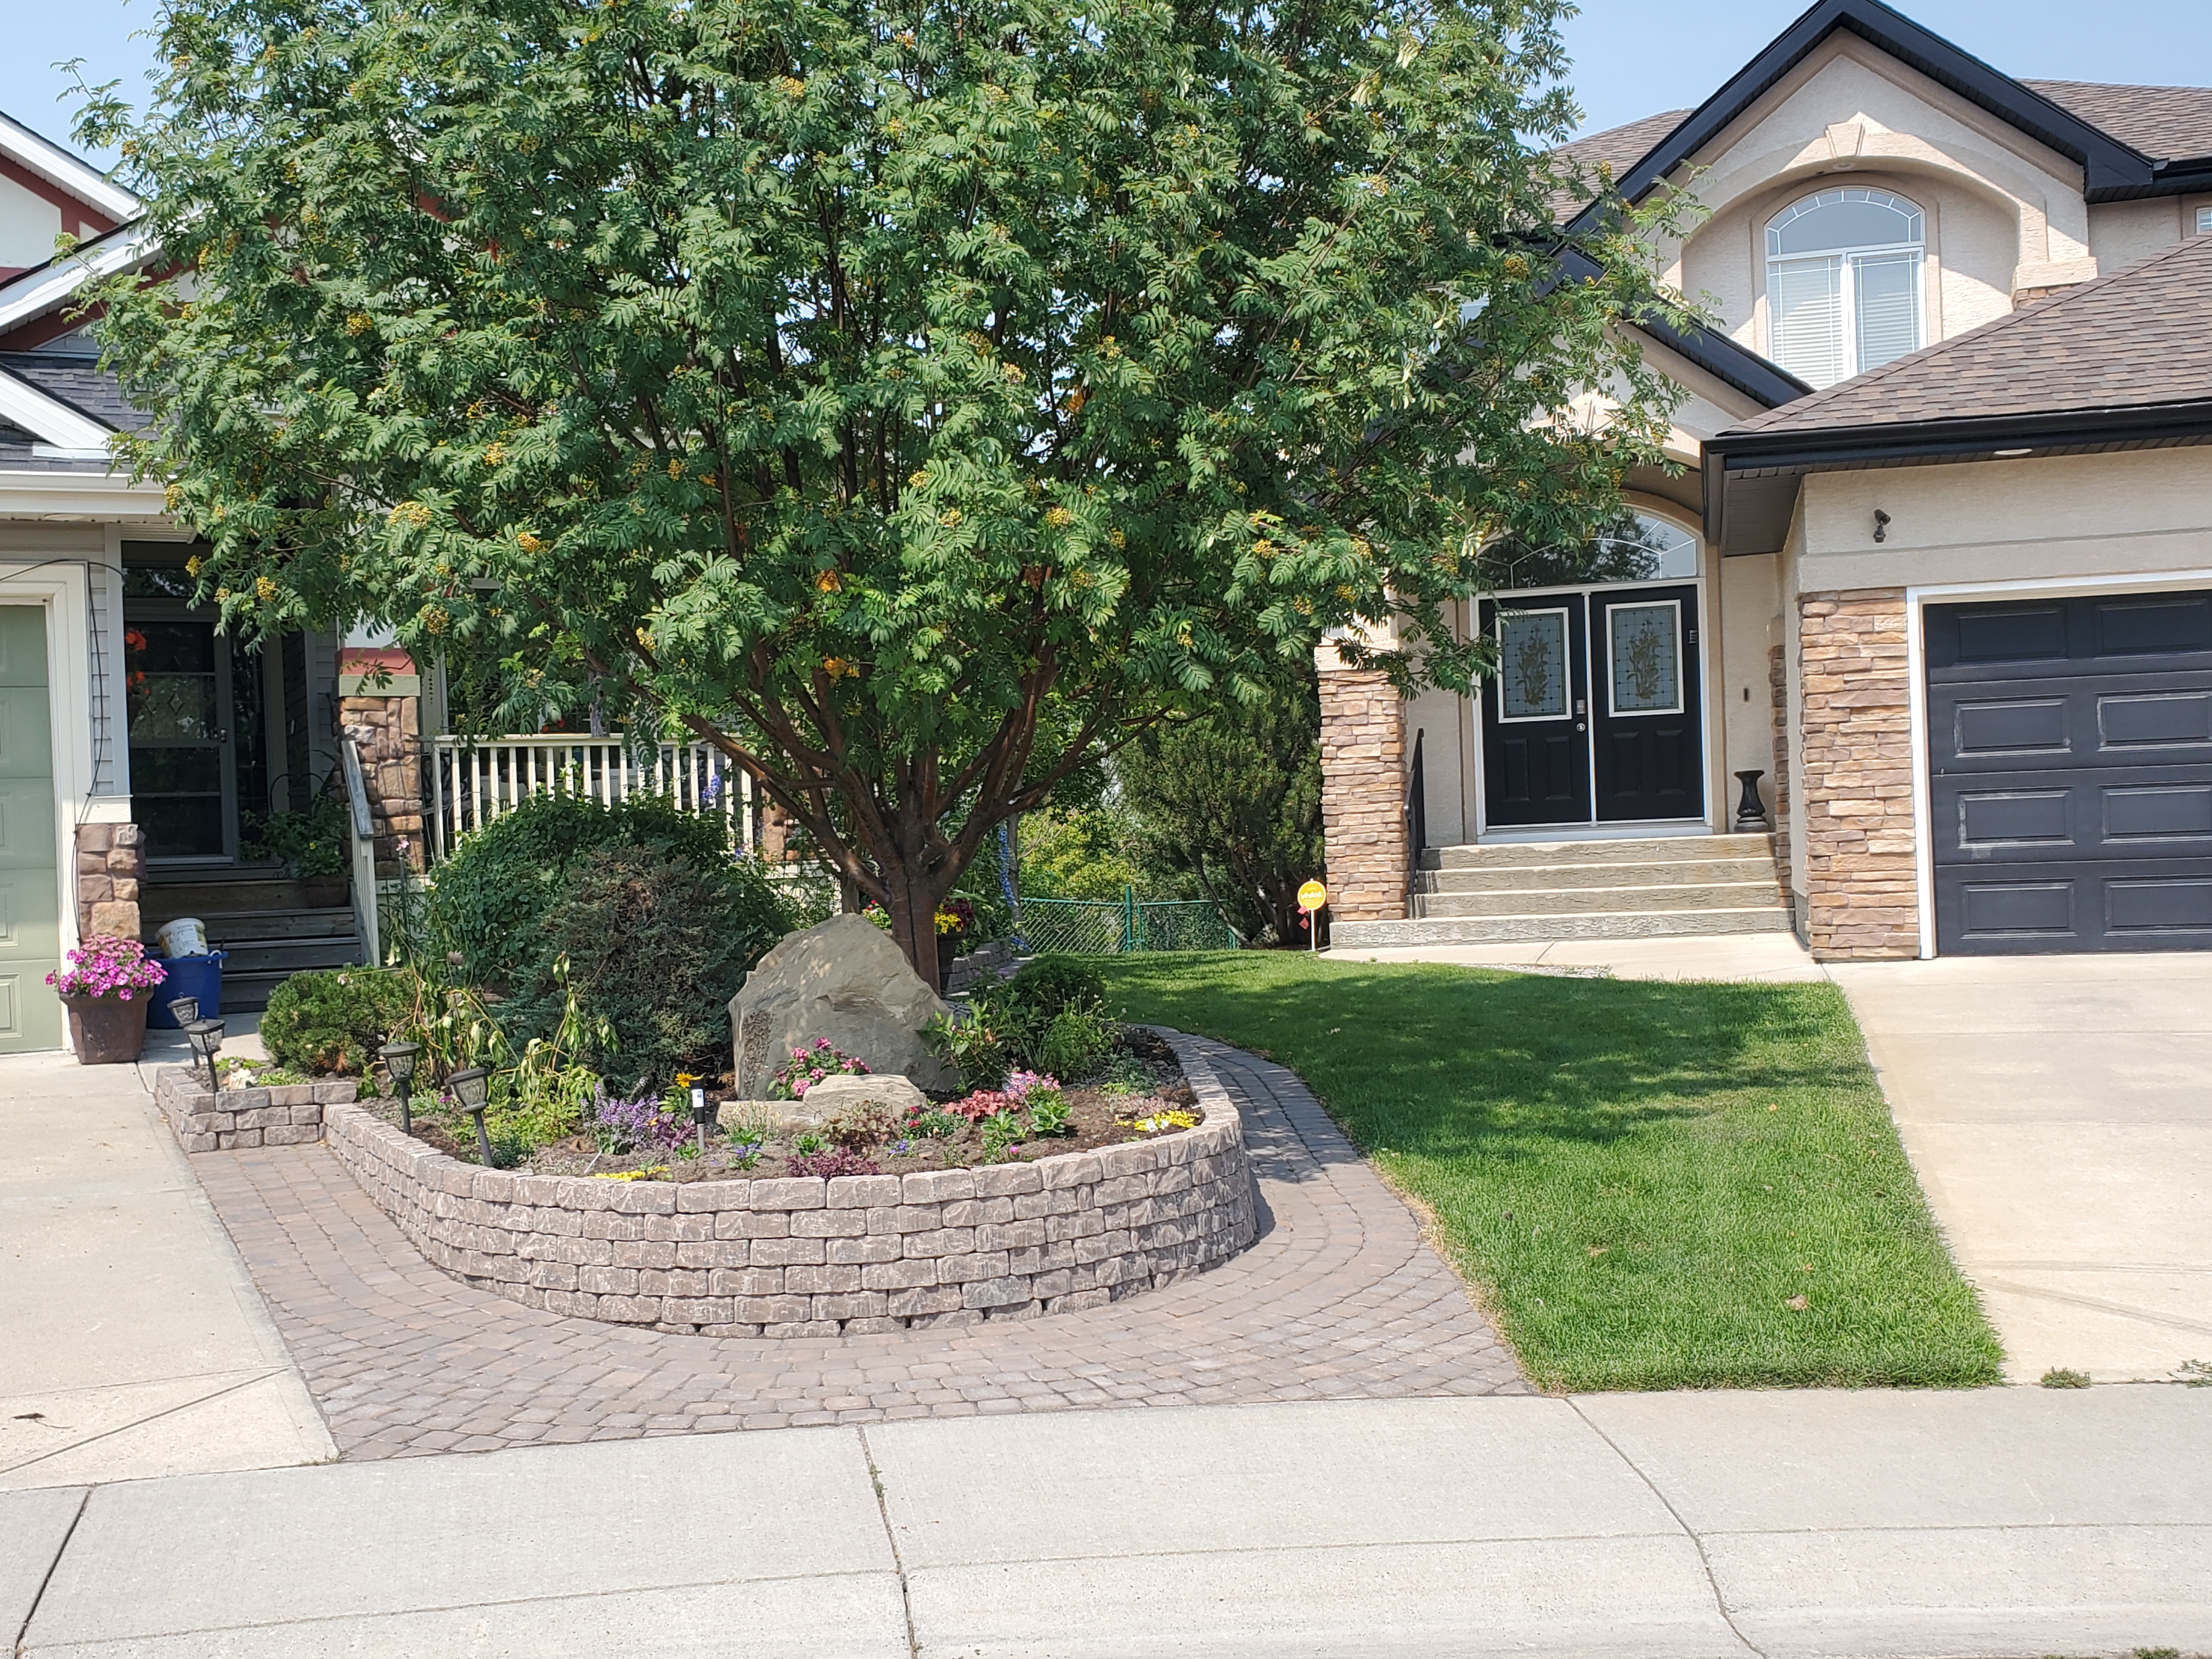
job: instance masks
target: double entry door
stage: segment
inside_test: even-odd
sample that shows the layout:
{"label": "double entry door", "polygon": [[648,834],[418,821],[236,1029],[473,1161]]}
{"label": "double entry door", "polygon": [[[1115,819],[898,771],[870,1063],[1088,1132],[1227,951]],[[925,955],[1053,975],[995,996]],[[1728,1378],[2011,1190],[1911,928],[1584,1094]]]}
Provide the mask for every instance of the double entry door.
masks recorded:
{"label": "double entry door", "polygon": [[1480,621],[1498,651],[1498,671],[1483,683],[1481,706],[1486,824],[1492,828],[1704,818],[1705,810],[1698,590],[1693,585],[1583,589],[1483,600]]}

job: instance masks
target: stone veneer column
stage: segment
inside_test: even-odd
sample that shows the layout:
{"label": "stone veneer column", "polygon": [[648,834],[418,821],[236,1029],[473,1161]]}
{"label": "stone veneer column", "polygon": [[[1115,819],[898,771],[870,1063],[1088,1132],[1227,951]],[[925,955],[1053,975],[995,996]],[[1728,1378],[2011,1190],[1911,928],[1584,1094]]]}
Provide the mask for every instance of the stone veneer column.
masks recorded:
{"label": "stone veneer column", "polygon": [[417,695],[374,695],[364,684],[362,690],[340,696],[338,720],[342,735],[354,740],[360,752],[374,826],[377,871],[380,879],[397,878],[403,863],[418,871],[424,867],[424,801]]}
{"label": "stone veneer column", "polygon": [[1901,588],[1803,593],[1800,598],[1802,731],[1809,947],[1815,958],[1830,960],[1912,957],[1919,950],[1912,813],[1913,788],[1905,605]]}
{"label": "stone veneer column", "polygon": [[141,935],[140,884],[143,874],[143,832],[136,823],[88,823],[79,825],[76,833],[77,922],[79,939],[107,934],[137,940]]}
{"label": "stone veneer column", "polygon": [[1403,701],[1386,674],[1378,671],[1323,668],[1318,676],[1321,707],[1321,754],[1328,915],[1337,921],[1403,920],[1407,915],[1407,831],[1405,818],[1405,725]]}
{"label": "stone veneer column", "polygon": [[1771,712],[1774,848],[1778,884],[1784,903],[1791,905],[1794,924],[1796,906],[1791,883],[1790,722],[1785,650],[1778,641],[1769,647],[1770,696]]}

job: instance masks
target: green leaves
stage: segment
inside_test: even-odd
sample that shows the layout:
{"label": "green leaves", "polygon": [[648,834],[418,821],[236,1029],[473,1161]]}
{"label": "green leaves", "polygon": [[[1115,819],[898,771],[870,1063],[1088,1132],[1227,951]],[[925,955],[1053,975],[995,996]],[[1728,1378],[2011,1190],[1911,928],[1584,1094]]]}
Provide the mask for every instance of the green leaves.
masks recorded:
{"label": "green leaves", "polygon": [[[880,897],[894,866],[951,878],[991,825],[1161,713],[1246,696],[1333,629],[1396,623],[1371,659],[1401,678],[1464,686],[1480,662],[1451,625],[1487,538],[1571,539],[1607,514],[1625,468],[1656,463],[1672,398],[1615,325],[1656,300],[1632,225],[1596,249],[1608,274],[1591,283],[1547,282],[1553,166],[1536,148],[1568,131],[1553,0],[1431,7],[1336,0],[1291,12],[1029,0],[891,8],[862,0],[168,0],[159,33],[173,66],[155,117],[129,136],[132,179],[193,295],[112,284],[103,331],[114,361],[162,423],[148,464],[173,479],[174,509],[214,544],[209,578],[238,626],[373,612],[416,651],[501,661],[514,720],[580,707],[709,732],[755,769],[844,871]],[[1616,404],[1601,438],[1569,416],[1571,394],[1601,385]]]}

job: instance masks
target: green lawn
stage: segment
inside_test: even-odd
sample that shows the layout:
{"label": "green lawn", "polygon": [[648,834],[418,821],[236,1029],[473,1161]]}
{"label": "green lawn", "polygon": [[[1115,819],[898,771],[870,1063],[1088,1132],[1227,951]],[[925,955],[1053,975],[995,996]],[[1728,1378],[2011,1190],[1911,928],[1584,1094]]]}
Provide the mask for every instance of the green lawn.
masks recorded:
{"label": "green lawn", "polygon": [[1446,966],[1360,964],[1260,952],[1120,957],[1103,965],[1119,1017],[1206,1034],[1267,1054],[1297,1071],[1390,1181],[1433,1210],[1442,1242],[1542,1387],[1569,1390],[1783,1385],[1961,1386],[1998,1381],[2000,1346],[1939,1241],[1840,993],[1829,984],[1674,984],[1525,975]]}

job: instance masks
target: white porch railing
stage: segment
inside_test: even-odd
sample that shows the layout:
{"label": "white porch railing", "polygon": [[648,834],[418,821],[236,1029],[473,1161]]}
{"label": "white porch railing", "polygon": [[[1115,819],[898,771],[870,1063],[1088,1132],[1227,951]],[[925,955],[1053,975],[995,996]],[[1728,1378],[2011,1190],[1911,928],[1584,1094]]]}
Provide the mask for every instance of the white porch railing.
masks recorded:
{"label": "white porch railing", "polygon": [[610,804],[643,793],[667,797],[684,811],[721,815],[730,822],[733,847],[756,852],[758,836],[756,790],[750,776],[708,744],[661,744],[650,760],[642,763],[622,738],[542,734],[483,738],[442,735],[429,739],[434,854],[442,860],[460,836],[512,810],[533,795],[561,791]]}

